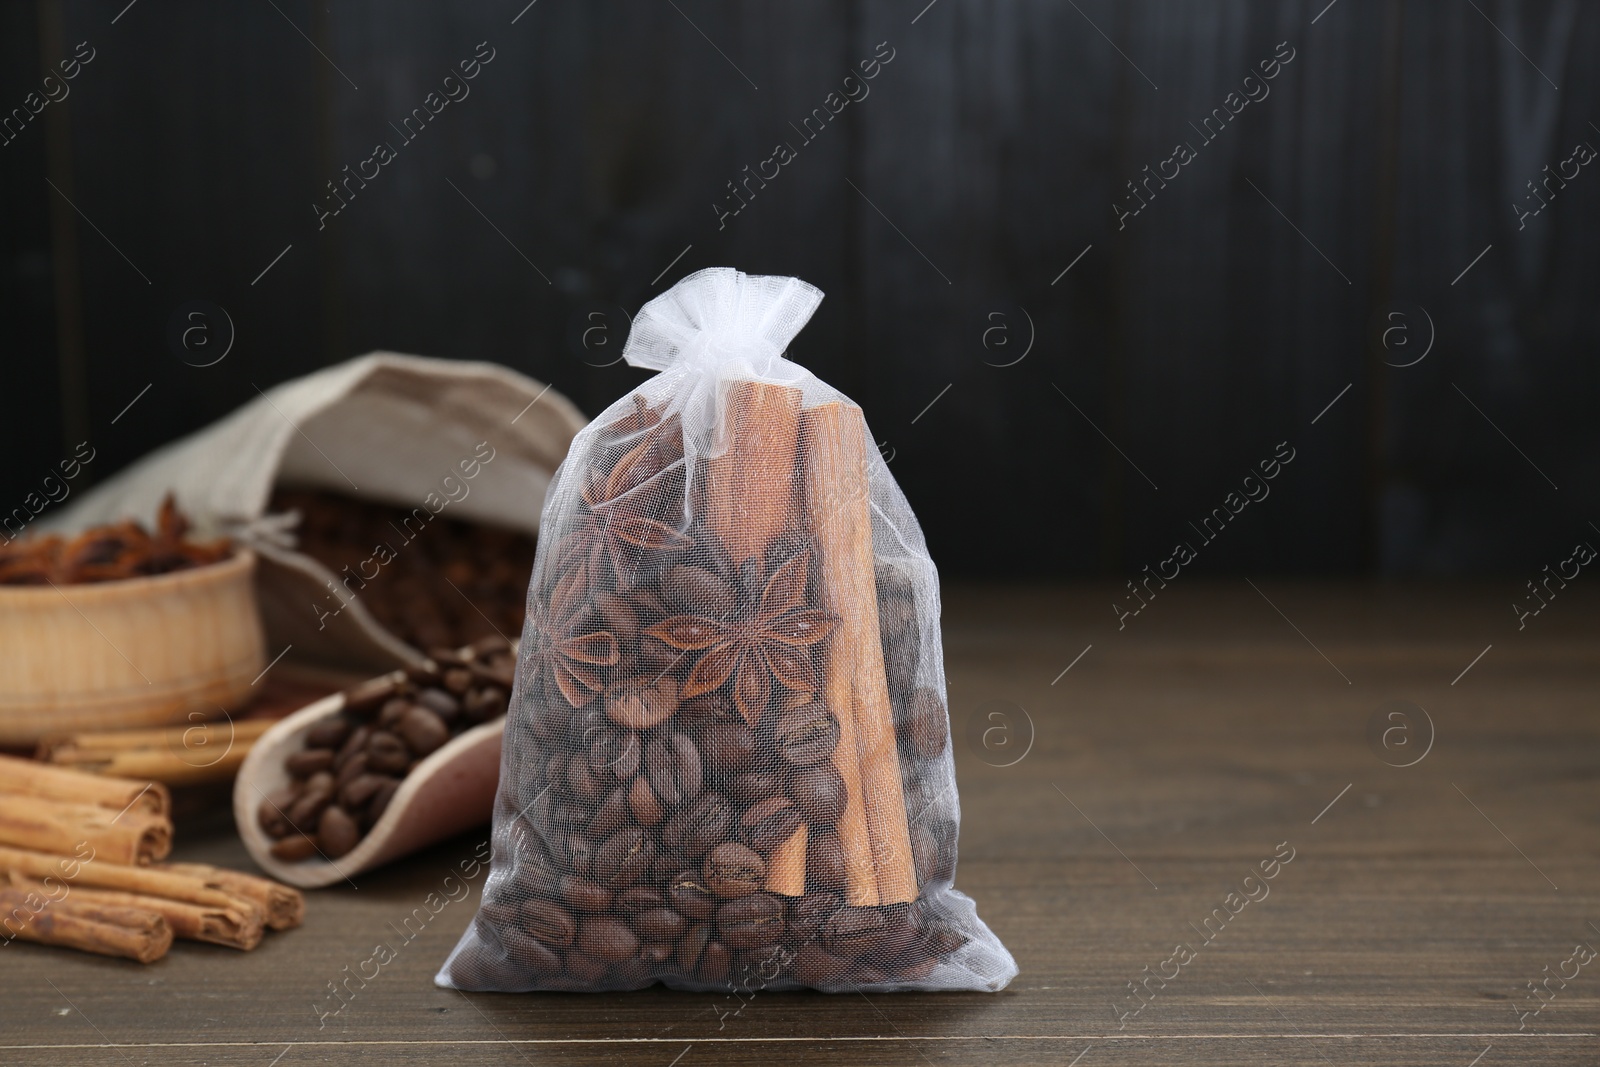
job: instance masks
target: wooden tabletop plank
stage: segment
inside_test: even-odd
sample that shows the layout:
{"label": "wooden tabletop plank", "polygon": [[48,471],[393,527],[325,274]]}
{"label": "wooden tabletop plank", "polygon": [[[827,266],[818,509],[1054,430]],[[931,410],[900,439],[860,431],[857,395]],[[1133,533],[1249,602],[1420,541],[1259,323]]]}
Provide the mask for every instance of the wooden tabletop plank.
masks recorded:
{"label": "wooden tabletop plank", "polygon": [[[1600,946],[1596,853],[1600,611],[1577,590],[1519,633],[1498,588],[1326,588],[1260,582],[1174,586],[1118,631],[1109,589],[956,589],[946,601],[946,646],[963,825],[957,883],[1016,956],[1022,974],[1001,994],[757,994],[749,1000],[655,989],[625,994],[466,995],[433,987],[431,977],[471,916],[480,887],[431,916],[421,903],[484,838],[484,830],[309,898],[305,927],[269,938],[251,954],[186,943],[150,968],[14,942],[0,949],[0,1063],[13,1064],[485,1063],[914,1063],[1099,1064],[1474,1063],[1592,1064],[1600,1059],[1600,958],[1538,1000],[1526,988],[1570,960],[1576,943]],[[223,805],[209,804],[179,824],[178,857],[248,867]],[[1425,709],[1433,744],[1413,711],[1414,749],[1371,741],[1368,721],[1394,707]],[[380,941],[399,951],[343,1004],[327,988],[360,968]],[[1015,747],[985,747],[981,737],[1001,711]],[[1268,883],[1243,882],[1262,862],[1291,853]]]}

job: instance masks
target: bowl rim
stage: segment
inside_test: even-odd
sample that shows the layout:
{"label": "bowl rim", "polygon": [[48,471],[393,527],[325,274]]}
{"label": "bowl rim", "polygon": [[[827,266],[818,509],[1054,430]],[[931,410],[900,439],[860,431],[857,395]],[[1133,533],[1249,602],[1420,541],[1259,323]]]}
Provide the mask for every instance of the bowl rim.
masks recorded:
{"label": "bowl rim", "polygon": [[26,603],[29,599],[50,600],[72,593],[69,603],[74,601],[115,599],[124,594],[141,595],[176,592],[188,586],[226,582],[238,571],[249,573],[255,566],[256,554],[248,545],[236,544],[232,555],[214,563],[153,575],[146,575],[100,582],[34,585],[0,585],[0,600],[10,600],[16,603]]}

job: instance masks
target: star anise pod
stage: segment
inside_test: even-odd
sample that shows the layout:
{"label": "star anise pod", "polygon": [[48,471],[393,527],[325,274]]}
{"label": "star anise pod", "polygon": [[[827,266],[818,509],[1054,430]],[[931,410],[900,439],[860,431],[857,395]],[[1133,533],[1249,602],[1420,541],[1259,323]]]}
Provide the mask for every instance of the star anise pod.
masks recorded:
{"label": "star anise pod", "polygon": [[680,694],[684,701],[718,689],[733,678],[732,693],[734,704],[747,722],[754,726],[770,700],[773,680],[790,690],[813,693],[817,685],[807,649],[826,638],[837,627],[838,619],[822,611],[804,607],[810,552],[808,548],[776,567],[757,598],[746,596],[743,603],[725,620],[699,615],[677,615],[643,631],[680,651],[703,651],[685,681]]}
{"label": "star anise pod", "polygon": [[587,563],[590,580],[602,584],[608,568],[620,585],[637,569],[642,553],[662,553],[686,547],[692,543],[687,536],[664,520],[673,504],[681,499],[681,480],[668,474],[682,463],[681,425],[675,416],[655,426],[617,461],[606,475],[591,471],[581,495],[579,523],[556,547],[557,567],[567,568],[580,559]]}
{"label": "star anise pod", "polygon": [[525,622],[524,638],[529,644],[530,681],[542,677],[554,684],[569,704],[578,708],[589,704],[604,687],[604,678],[600,668],[617,664],[619,654],[616,640],[609,631],[590,629],[587,563],[581,561],[558,580],[547,605],[536,598]]}

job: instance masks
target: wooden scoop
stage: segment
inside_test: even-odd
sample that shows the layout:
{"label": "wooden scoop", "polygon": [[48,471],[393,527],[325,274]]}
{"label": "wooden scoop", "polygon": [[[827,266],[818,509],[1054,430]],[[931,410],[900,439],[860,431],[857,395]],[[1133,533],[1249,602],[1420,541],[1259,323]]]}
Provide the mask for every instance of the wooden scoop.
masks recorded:
{"label": "wooden scoop", "polygon": [[236,779],[233,799],[235,819],[241,837],[254,860],[272,878],[302,888],[319,888],[340,882],[490,820],[498,784],[504,716],[469,729],[423,759],[403,780],[380,819],[352,851],[332,861],[317,855],[306,861],[284,862],[269,852],[275,842],[258,826],[257,813],[263,799],[290,782],[284,759],[304,748],[304,736],[313,725],[339,712],[345,703],[342,692],[320,700],[282,719],[255,742]]}

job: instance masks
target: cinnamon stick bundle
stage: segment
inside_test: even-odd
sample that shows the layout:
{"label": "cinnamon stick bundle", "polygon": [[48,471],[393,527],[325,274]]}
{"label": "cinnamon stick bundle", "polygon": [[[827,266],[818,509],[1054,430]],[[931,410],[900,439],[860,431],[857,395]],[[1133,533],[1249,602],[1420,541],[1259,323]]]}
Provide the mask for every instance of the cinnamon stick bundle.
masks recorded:
{"label": "cinnamon stick bundle", "polygon": [[[155,913],[165,920],[176,938],[212,943],[247,951],[257,946],[265,933],[261,912],[252,903],[240,908],[238,901],[228,906],[212,906],[139,893],[73,886],[67,900],[83,904],[97,905],[107,908],[124,908]],[[14,885],[26,885],[15,881]]]}
{"label": "cinnamon stick bundle", "polygon": [[157,867],[128,866],[0,846],[0,874],[11,872],[35,880],[51,877],[78,886],[117,890],[158,897],[216,908],[255,909],[264,924],[266,911],[251,898],[213,887],[204,878]]}
{"label": "cinnamon stick bundle", "polygon": [[118,811],[129,808],[163,816],[171,811],[170,794],[164,785],[152,781],[124,780],[44,765],[36,761],[0,755],[0,791],[48,799],[95,805]]}
{"label": "cinnamon stick bundle", "polygon": [[207,887],[252,901],[261,908],[266,926],[274,931],[297,927],[303,920],[305,907],[304,896],[299,890],[268,879],[242,872],[196,863],[161,864],[156,870],[196,879]]}
{"label": "cinnamon stick bundle", "polygon": [[275,720],[253,719],[232,723],[204,723],[186,727],[89,733],[48,738],[40,742],[37,757],[55,764],[109,776],[152,780],[174,786],[228,780],[234,777],[255,742]]}
{"label": "cinnamon stick bundle", "polygon": [[171,852],[173,828],[168,817],[135,807],[119,813],[105,807],[0,792],[0,843],[64,855],[76,853],[81,845],[88,844],[96,857],[107,862],[131,865],[146,864],[163,859]]}
{"label": "cinnamon stick bundle", "polygon": [[899,903],[916,900],[917,886],[879,627],[866,450],[868,434],[859,408],[835,400],[801,413],[807,521],[817,544],[823,607],[840,619],[828,653],[824,679],[826,703],[839,719],[841,732],[833,763],[846,782],[847,804],[838,828],[847,870],[847,901],[852,904]]}
{"label": "cinnamon stick bundle", "polygon": [[53,900],[43,886],[35,883],[0,886],[0,937],[73,948],[103,955],[127,958],[147,964],[165,956],[173,941],[173,930],[161,913],[142,908],[74,900],[71,896]]}

